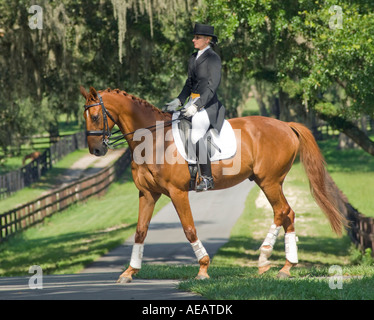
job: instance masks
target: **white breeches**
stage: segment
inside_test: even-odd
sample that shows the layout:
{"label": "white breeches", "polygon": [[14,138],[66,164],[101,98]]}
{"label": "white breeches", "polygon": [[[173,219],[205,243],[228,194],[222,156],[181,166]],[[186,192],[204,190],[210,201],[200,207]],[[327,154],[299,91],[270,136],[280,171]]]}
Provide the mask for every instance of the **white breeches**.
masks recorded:
{"label": "white breeches", "polygon": [[[208,131],[210,124],[209,118],[207,113],[205,109],[202,110],[197,112],[192,118],[192,122],[191,139],[192,143],[195,144],[202,138],[203,138],[207,131]],[[190,105],[196,102],[199,98],[198,96],[197,98],[191,99],[188,101],[185,107],[186,108]]]}
{"label": "white breeches", "polygon": [[209,118],[207,113],[205,109],[203,109],[195,114],[192,118],[192,123],[191,140],[193,144],[196,144],[200,139],[204,137],[209,128],[210,124]]}

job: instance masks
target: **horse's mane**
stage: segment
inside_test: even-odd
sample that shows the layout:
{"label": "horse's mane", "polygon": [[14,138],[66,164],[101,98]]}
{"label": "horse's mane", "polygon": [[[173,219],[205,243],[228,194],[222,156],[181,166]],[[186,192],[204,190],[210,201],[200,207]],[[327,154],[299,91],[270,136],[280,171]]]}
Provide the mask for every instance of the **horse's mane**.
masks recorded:
{"label": "horse's mane", "polygon": [[136,96],[128,93],[125,91],[124,90],[107,88],[106,90],[103,90],[103,92],[111,93],[115,93],[124,95],[124,96],[129,98],[136,102],[140,105],[143,105],[148,108],[151,108],[151,110],[157,113],[158,113],[164,117],[168,118],[172,116],[171,115],[170,113],[161,111],[161,110],[147,101]]}

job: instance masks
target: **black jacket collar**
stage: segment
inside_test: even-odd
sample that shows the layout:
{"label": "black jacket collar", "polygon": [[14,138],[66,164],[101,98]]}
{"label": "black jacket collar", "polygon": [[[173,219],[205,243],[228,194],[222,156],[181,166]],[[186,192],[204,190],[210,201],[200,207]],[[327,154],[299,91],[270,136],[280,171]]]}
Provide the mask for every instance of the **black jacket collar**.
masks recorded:
{"label": "black jacket collar", "polygon": [[197,53],[196,51],[194,54],[193,54],[195,58],[195,65],[199,65],[200,64],[204,61],[205,61],[207,57],[211,54],[212,50],[212,48],[210,48],[208,49],[200,55],[200,56],[196,61]]}

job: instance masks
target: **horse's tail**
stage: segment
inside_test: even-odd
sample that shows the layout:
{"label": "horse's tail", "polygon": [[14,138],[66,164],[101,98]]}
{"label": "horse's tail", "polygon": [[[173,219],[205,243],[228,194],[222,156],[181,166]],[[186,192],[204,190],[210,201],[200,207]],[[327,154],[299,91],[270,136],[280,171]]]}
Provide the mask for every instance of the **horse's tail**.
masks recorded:
{"label": "horse's tail", "polygon": [[311,192],[315,200],[329,220],[333,231],[339,235],[342,235],[342,226],[346,224],[346,220],[337,208],[336,202],[329,189],[328,178],[327,172],[325,166],[325,160],[312,134],[308,128],[298,123],[291,122],[287,124],[295,131],[299,138],[300,144],[299,152],[300,154],[300,159],[303,164],[310,183]]}

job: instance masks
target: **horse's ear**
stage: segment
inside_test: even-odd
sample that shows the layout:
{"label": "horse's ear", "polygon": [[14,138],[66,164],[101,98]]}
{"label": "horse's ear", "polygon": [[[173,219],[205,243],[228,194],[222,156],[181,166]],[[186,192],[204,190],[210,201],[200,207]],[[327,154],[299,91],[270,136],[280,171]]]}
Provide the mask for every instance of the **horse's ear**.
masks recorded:
{"label": "horse's ear", "polygon": [[81,85],[80,87],[80,91],[83,97],[87,100],[88,96],[89,96],[89,94],[83,86]]}
{"label": "horse's ear", "polygon": [[95,89],[96,88],[90,87],[90,92],[91,96],[95,99],[98,97],[97,92]]}

